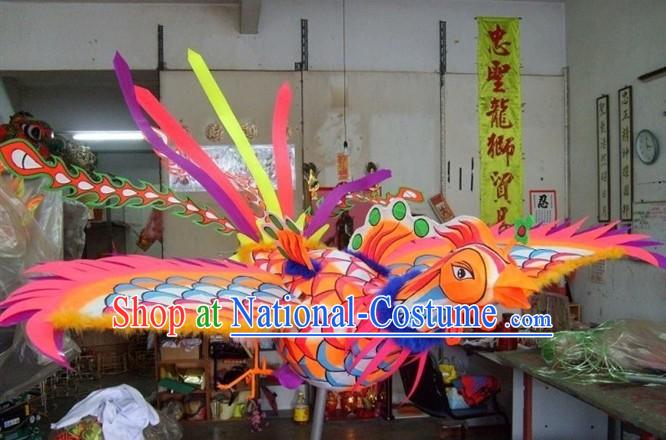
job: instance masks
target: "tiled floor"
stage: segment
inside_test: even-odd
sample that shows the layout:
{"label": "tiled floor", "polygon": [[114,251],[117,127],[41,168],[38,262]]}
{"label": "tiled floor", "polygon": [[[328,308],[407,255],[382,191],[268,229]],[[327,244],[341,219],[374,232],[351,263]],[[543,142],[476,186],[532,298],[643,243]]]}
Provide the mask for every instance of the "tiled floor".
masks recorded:
{"label": "tiled floor", "polygon": [[[505,430],[501,427],[470,429],[463,438],[459,427],[446,428],[444,421],[432,418],[420,418],[389,421],[382,420],[338,421],[326,422],[324,428],[323,439],[338,440],[420,440],[435,439],[448,440],[459,439],[472,440],[493,439],[502,440],[505,436]],[[247,422],[239,421],[193,424],[189,424],[184,427],[184,440],[224,440],[228,439],[239,440],[245,439],[252,440],[275,440],[279,439],[300,440],[308,440],[310,433],[310,425],[302,426],[294,424],[290,419],[281,418],[271,420],[269,425],[263,432],[251,433]]]}

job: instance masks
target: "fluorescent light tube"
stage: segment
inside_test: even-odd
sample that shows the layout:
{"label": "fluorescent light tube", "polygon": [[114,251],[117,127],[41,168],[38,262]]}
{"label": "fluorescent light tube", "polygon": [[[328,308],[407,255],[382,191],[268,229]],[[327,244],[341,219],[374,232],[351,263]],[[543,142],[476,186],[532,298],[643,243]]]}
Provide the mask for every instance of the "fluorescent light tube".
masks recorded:
{"label": "fluorescent light tube", "polygon": [[144,139],[143,134],[139,131],[80,131],[73,134],[73,139],[79,141],[139,141]]}

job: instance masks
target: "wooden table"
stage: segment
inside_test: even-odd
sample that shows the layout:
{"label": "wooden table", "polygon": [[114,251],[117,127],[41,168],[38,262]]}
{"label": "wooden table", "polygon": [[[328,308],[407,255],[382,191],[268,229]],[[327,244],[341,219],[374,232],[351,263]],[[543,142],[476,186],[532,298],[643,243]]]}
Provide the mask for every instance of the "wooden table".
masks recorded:
{"label": "wooden table", "polygon": [[[497,352],[485,357],[524,373],[523,383],[525,400],[524,399],[524,414],[530,417],[523,417],[523,439],[532,439],[532,378],[549,385],[582,401],[598,409],[616,419],[628,422],[639,428],[655,435],[660,438],[666,438],[666,386],[644,386],[632,384],[597,384],[583,385],[559,377],[546,374],[542,369],[546,366],[540,354],[535,350],[525,350],[521,351]],[[561,423],[567,423],[566,417]],[[514,399],[517,394],[514,390]]]}

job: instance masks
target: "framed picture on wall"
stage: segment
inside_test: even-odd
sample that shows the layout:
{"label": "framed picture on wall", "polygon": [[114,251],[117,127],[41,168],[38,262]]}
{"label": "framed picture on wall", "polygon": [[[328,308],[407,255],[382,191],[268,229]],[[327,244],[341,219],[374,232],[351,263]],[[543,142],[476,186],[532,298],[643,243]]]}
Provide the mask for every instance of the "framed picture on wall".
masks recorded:
{"label": "framed picture on wall", "polygon": [[618,91],[619,142],[620,148],[620,213],[622,221],[632,221],[633,215],[633,129],[632,86],[626,86]]}
{"label": "framed picture on wall", "polygon": [[596,99],[597,144],[598,151],[597,156],[598,178],[598,222],[606,222],[610,221],[610,159],[609,136],[609,99],[608,95],[602,95]]}
{"label": "framed picture on wall", "polygon": [[444,195],[441,192],[433,196],[429,199],[429,203],[438,220],[442,223],[446,222],[450,220],[455,217],[455,215],[449,205]]}
{"label": "framed picture on wall", "polygon": [[534,218],[536,224],[553,222],[557,220],[557,198],[555,190],[544,190],[539,189],[535,190],[529,190],[529,212]]}

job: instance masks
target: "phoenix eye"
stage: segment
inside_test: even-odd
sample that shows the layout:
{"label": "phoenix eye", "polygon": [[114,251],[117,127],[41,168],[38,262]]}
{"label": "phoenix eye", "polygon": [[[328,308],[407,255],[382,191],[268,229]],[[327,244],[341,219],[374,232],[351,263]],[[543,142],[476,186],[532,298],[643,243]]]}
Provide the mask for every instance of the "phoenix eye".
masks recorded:
{"label": "phoenix eye", "polygon": [[474,279],[474,276],[473,272],[469,269],[462,266],[454,265],[452,265],[452,269],[454,277],[458,280]]}
{"label": "phoenix eye", "polygon": [[487,275],[486,264],[482,256],[476,249],[466,248],[456,252],[456,255],[447,262],[440,272],[440,286],[446,297],[451,301],[460,304],[473,304],[481,300],[485,295],[487,288]]}

